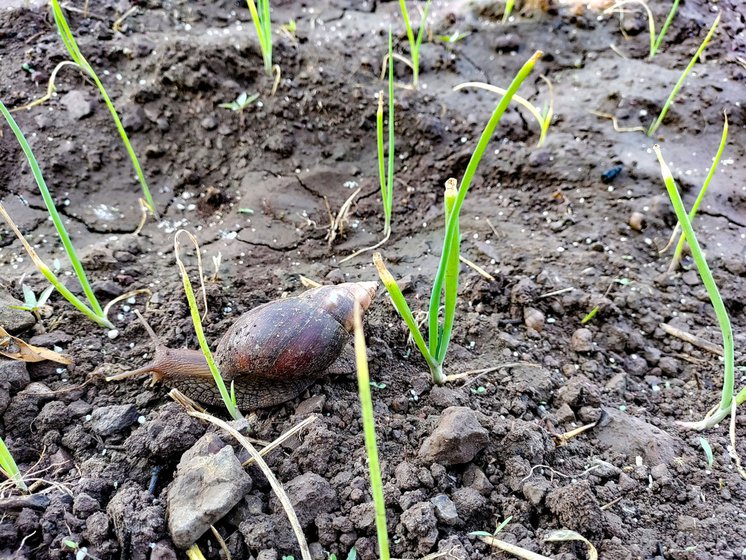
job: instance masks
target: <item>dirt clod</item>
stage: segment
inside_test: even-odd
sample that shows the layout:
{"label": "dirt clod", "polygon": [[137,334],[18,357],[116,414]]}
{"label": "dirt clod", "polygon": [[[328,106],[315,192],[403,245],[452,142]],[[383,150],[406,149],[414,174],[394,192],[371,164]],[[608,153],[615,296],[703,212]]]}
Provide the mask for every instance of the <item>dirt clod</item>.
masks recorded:
{"label": "dirt clod", "polygon": [[487,444],[489,440],[488,431],[482,427],[473,411],[465,407],[451,407],[444,410],[433,432],[423,443],[418,454],[422,460],[428,462],[436,462],[446,465],[452,465],[470,462]]}

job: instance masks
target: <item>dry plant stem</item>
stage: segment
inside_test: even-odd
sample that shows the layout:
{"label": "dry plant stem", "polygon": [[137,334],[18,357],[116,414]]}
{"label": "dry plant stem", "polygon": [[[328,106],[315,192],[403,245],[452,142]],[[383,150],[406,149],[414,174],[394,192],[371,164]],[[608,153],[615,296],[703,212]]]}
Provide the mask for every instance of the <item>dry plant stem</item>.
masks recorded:
{"label": "dry plant stem", "polygon": [[301,550],[301,555],[304,560],[311,560],[311,555],[304,535],[296,514],[290,501],[282,486],[264,460],[248,439],[237,430],[224,421],[205,413],[195,412],[191,411],[187,413],[194,417],[211,423],[223,429],[231,435],[244,447],[254,460],[267,479],[275,494],[284,508]]}
{"label": "dry plant stem", "polygon": [[660,323],[659,325],[666,333],[671,335],[704,350],[719,356],[723,356],[723,348],[713,343],[695,336],[687,332],[665,323]]}
{"label": "dry plant stem", "polygon": [[[264,456],[281,445],[287,440],[304,429],[316,420],[317,416],[310,416],[286,432],[259,451],[260,455]],[[243,468],[254,462],[253,458],[250,458],[242,464]]]}
{"label": "dry plant stem", "polygon": [[281,79],[281,69],[279,65],[275,64],[272,68],[272,72],[274,75],[274,79],[273,86],[271,92],[271,96],[275,95],[280,83]]}
{"label": "dry plant stem", "polygon": [[[640,0],[623,0],[606,9],[603,13],[611,13],[626,5],[633,4],[640,5],[647,13],[649,32],[649,58],[653,58],[655,50],[655,44],[656,38],[654,17],[647,3]],[[621,19],[620,21],[620,27],[621,25]]]}
{"label": "dry plant stem", "polygon": [[620,132],[646,132],[645,128],[641,126],[629,127],[619,127],[617,118],[613,115],[593,110],[589,110],[590,113],[596,116],[609,119],[611,120],[615,131]]}
{"label": "dry plant stem", "polygon": [[331,247],[338,234],[341,234],[344,230],[344,225],[347,221],[350,209],[354,200],[361,191],[362,186],[354,191],[342,205],[335,216],[332,215],[331,209],[328,204],[328,201],[325,196],[324,198],[330,218],[330,223],[329,230],[327,237],[328,246]]}
{"label": "dry plant stem", "polygon": [[483,536],[479,539],[487,544],[513,555],[526,560],[552,560],[552,559],[504,541],[491,536]]}
{"label": "dry plant stem", "polygon": [[216,539],[226,560],[232,560],[232,556],[223,538],[215,527],[211,525],[210,527],[211,531]]}
{"label": "dry plant stem", "polygon": [[463,255],[459,255],[459,260],[471,268],[484,278],[489,281],[496,281],[495,277],[490,274],[478,265],[465,257]]}
{"label": "dry plant stem", "polygon": [[50,76],[47,88],[47,93],[43,96],[25,105],[11,109],[10,112],[15,112],[30,108],[42,104],[51,99],[56,90],[55,83],[56,78],[59,71],[66,66],[73,66],[85,73],[81,67],[76,63],[72,61],[62,61],[55,67]]}
{"label": "dry plant stem", "polygon": [[704,51],[718,26],[721,16],[721,12],[719,12],[708,32],[705,38],[675,85],[665,103],[656,121],[652,123],[647,132],[647,136],[652,136],[660,126],[681,87],[697,61]]}

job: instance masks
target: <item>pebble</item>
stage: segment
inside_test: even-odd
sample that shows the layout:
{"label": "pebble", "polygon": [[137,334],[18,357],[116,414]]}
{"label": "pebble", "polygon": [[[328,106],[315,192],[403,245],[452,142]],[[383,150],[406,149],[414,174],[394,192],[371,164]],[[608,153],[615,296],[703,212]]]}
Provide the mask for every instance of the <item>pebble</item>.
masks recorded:
{"label": "pebble", "polygon": [[[178,465],[176,476],[168,492],[167,501],[169,532],[175,545],[180,548],[185,549],[189,547],[226,514],[251,490],[252,480],[236,457],[232,447],[226,445],[215,453],[211,453],[209,447],[201,446],[198,453],[186,455]],[[194,447],[200,446],[199,441]]]}
{"label": "pebble", "polygon": [[586,328],[580,328],[573,333],[571,339],[571,349],[575,352],[582,353],[591,351],[593,346],[593,334],[591,330]]}
{"label": "pebble", "polygon": [[433,497],[430,501],[433,505],[435,514],[438,519],[446,525],[453,526],[459,523],[460,519],[455,505],[451,499],[445,494],[440,494]]}
{"label": "pebble", "polygon": [[94,109],[94,103],[88,96],[86,93],[80,90],[72,90],[63,96],[60,100],[62,104],[66,109],[68,113],[73,120],[80,120],[91,115]]}
{"label": "pebble", "polygon": [[[299,522],[304,528],[309,526],[319,514],[335,511],[338,507],[337,495],[327,480],[312,472],[307,472],[293,479],[284,485],[289,499],[295,510]],[[273,497],[273,510],[278,513],[282,508],[277,500]]]}
{"label": "pebble", "polygon": [[131,404],[125,405],[113,405],[94,409],[91,415],[91,426],[94,432],[101,436],[106,436],[121,432],[136,422],[138,417],[137,408]]}
{"label": "pebble", "polygon": [[23,305],[23,302],[16,299],[6,292],[0,289],[0,324],[9,334],[17,334],[33,327],[36,322],[34,315],[27,311],[10,307]]}
{"label": "pebble", "polygon": [[489,442],[488,431],[480,425],[475,413],[471,409],[464,407],[451,407],[444,410],[433,433],[424,441],[419,451],[419,455],[422,460],[429,462],[436,462],[445,465],[456,465],[470,462]]}

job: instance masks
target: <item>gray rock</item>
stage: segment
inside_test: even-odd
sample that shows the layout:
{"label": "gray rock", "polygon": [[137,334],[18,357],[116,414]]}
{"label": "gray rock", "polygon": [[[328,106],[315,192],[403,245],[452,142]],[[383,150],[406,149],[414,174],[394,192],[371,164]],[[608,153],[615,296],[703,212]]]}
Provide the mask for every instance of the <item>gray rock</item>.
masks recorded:
{"label": "gray rock", "polygon": [[522,490],[524,497],[534,506],[536,507],[540,505],[550,488],[549,482],[543,479],[528,480],[524,485]]}
{"label": "gray rock", "polygon": [[34,326],[36,320],[33,314],[27,311],[12,308],[11,306],[16,306],[23,305],[23,302],[16,299],[5,292],[0,291],[0,326],[11,334],[16,334],[24,331]]}
{"label": "gray rock", "polygon": [[[305,528],[320,514],[336,510],[338,506],[337,495],[327,480],[314,473],[309,472],[301,475],[288,482],[285,486],[285,490],[298,518],[300,524]],[[273,498],[273,510],[278,513],[282,510],[278,500]]]}
{"label": "gray rock", "polygon": [[593,345],[593,334],[591,330],[586,328],[580,328],[574,332],[571,338],[571,349],[575,352],[591,352]]}
{"label": "gray rock", "polygon": [[672,435],[640,419],[610,407],[603,407],[606,414],[604,421],[594,429],[594,436],[604,447],[608,447],[612,452],[626,455],[631,459],[638,455],[643,457],[645,464],[650,465],[670,464],[679,454],[678,450],[681,445]]}
{"label": "gray rock", "polygon": [[440,494],[433,497],[430,501],[433,505],[435,509],[435,514],[437,518],[445,524],[452,526],[458,524],[460,520],[456,507],[452,500],[445,494]]}
{"label": "gray rock", "polygon": [[427,554],[436,543],[438,534],[437,525],[437,521],[434,511],[434,506],[428,502],[421,502],[414,505],[402,513],[400,519],[401,523],[406,529],[409,535],[412,539],[417,541],[418,551],[419,554]]}
{"label": "gray rock", "polygon": [[423,443],[419,452],[420,458],[425,461],[440,463],[444,465],[455,465],[469,462],[489,443],[488,431],[481,426],[475,414],[471,409],[464,407],[450,407],[443,412],[434,431]]}
{"label": "gray rock", "polygon": [[397,486],[402,490],[411,490],[419,488],[420,484],[417,467],[409,462],[403,461],[396,467],[394,472]]}
{"label": "gray rock", "polygon": [[93,113],[94,108],[94,104],[87,94],[80,90],[72,90],[63,96],[60,100],[73,120],[79,120],[89,116]]}
{"label": "gray rock", "polygon": [[11,401],[11,394],[25,388],[30,382],[29,376],[25,362],[1,359],[0,362],[0,416],[6,411]]}
{"label": "gray rock", "polygon": [[133,424],[137,421],[138,415],[137,408],[131,404],[126,405],[114,405],[93,409],[91,421],[93,430],[100,436],[108,436],[120,432]]}
{"label": "gray rock", "polygon": [[167,502],[169,532],[175,545],[180,548],[188,548],[229,511],[250,491],[252,484],[251,477],[244,471],[231,446],[226,446],[213,454],[193,455],[186,461],[180,462],[175,479],[168,491]]}
{"label": "gray rock", "polygon": [[481,514],[485,511],[489,501],[476,490],[470,487],[465,488],[460,488],[453,492],[452,499],[460,516],[466,518]]}

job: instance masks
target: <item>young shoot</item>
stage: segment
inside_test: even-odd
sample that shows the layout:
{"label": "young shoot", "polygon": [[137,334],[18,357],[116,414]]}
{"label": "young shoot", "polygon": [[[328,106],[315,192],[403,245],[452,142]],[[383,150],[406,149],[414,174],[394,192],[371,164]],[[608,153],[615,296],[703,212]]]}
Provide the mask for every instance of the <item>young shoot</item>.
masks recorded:
{"label": "young shoot", "polygon": [[734,397],[735,374],[734,369],[734,342],[730,319],[710,269],[694,232],[689,218],[671,172],[663,157],[659,146],[655,144],[654,149],[660,165],[663,178],[668,194],[690,249],[698,271],[707,291],[714,309],[723,339],[724,377],[720,404],[706,414],[704,419],[698,422],[683,422],[679,424],[690,429],[701,430],[712,427],[727,417],[731,412],[733,407],[742,404],[746,399],[746,386]]}
{"label": "young shoot", "polygon": [[158,215],[149,187],[139,162],[122,123],[112,102],[101,81],[80,50],[70,29],[58,0],[51,0],[52,11],[59,34],[69,54],[75,63],[80,68],[93,80],[110,112],[139,180],[144,198],[151,213],[156,216]]}
{"label": "young shoot", "polygon": [[419,72],[419,60],[420,50],[425,31],[427,19],[429,12],[431,0],[427,0],[424,9],[417,36],[415,37],[407,9],[405,0],[399,0],[400,8],[406,29],[410,50],[410,59],[408,63],[412,70],[413,74],[412,87],[418,88]]}
{"label": "young shoot", "polygon": [[386,511],[375,431],[375,421],[370,386],[370,381],[362,319],[362,309],[356,303],[354,313],[354,344],[360,401],[366,451],[371,481],[371,493],[373,498],[375,513],[375,520],[380,560],[389,560],[390,556],[386,520]]}
{"label": "young shoot", "polygon": [[[542,146],[544,142],[553,117],[554,101],[554,93],[551,81],[546,76],[540,75],[548,87],[549,95],[549,100],[542,112],[529,101],[517,94],[512,97],[514,101],[528,110],[536,120],[540,127],[540,136],[536,147]],[[481,82],[466,82],[452,87],[455,92],[470,87],[478,88],[496,93],[500,95],[505,95],[506,90],[497,86]]]}
{"label": "young shoot", "polygon": [[271,29],[270,6],[269,0],[247,0],[247,3],[260,45],[260,48],[263,60],[265,73],[270,77],[274,71],[279,75],[279,67],[272,64],[272,38]]}
{"label": "young shoot", "polygon": [[26,157],[35,180],[38,186],[45,205],[75,274],[79,281],[88,303],[82,301],[70,291],[50,268],[42,261],[33,248],[25,239],[1,204],[0,213],[4,218],[21,242],[37,268],[61,294],[69,302],[93,321],[106,328],[113,329],[113,325],[107,318],[105,313],[93,291],[67,231],[57,210],[53,199],[44,179],[39,165],[25,137],[15,121],[8,111],[4,104],[0,100],[0,110],[14,134]]}
{"label": "young shoot", "polygon": [[28,492],[28,488],[24,481],[22,476],[13,457],[2,438],[0,438],[0,473],[15,484],[17,488],[23,492]]}
{"label": "young shoot", "polygon": [[195,248],[198,259],[198,269],[205,308],[205,315],[207,311],[207,307],[199,245],[195,237],[185,230],[178,230],[174,237],[174,252],[177,264],[179,268],[186,297],[188,302],[191,316],[200,346],[222,399],[231,417],[236,420],[243,417],[238,409],[234,387],[232,382],[229,392],[215,362],[214,357],[206,340],[202,324],[203,319],[200,315],[197,303],[187,270],[181,259],[181,245],[179,241],[180,234],[186,235]]}
{"label": "young shoot", "polygon": [[259,94],[248,95],[244,90],[234,101],[220,104],[219,107],[230,110],[236,112],[242,113],[245,109],[253,103],[259,98]]}
{"label": "young shoot", "polygon": [[[728,123],[727,114],[724,113],[724,125],[720,144],[709,171],[704,181],[696,199],[688,213],[689,221],[692,222],[713,178],[719,163],[727,141],[728,129]],[[677,235],[679,237],[669,269],[672,272],[677,269],[680,263],[685,243],[685,236],[680,233],[680,224],[677,223],[671,238],[671,243],[676,239]]]}
{"label": "young shoot", "polygon": [[376,137],[378,169],[382,203],[384,214],[383,240],[370,247],[364,248],[342,259],[340,263],[345,262],[365,252],[378,248],[387,242],[391,234],[391,224],[393,205],[394,171],[395,154],[394,145],[394,91],[393,68],[393,42],[391,29],[389,29],[388,42],[388,146],[387,158],[384,152],[384,129],[383,90],[378,93],[378,108],[376,116]]}
{"label": "young shoot", "polygon": [[665,103],[656,121],[652,123],[647,132],[647,136],[652,136],[660,126],[675,98],[687,77],[702,54],[713,35],[719,23],[721,16],[721,12],[719,12],[708,32],[705,38],[675,85]]}
{"label": "young shoot", "polygon": [[[462,205],[482,157],[497,126],[511,100],[542,54],[538,50],[521,68],[493,112],[476,146],[462,178],[460,186],[456,189],[456,179],[450,179],[447,184],[444,199],[446,226],[443,247],[431,294],[428,316],[428,341],[426,342],[409,306],[395,280],[386,267],[380,254],[376,253],[373,259],[379,275],[389,294],[395,307],[407,325],[417,347],[428,365],[434,384],[441,384],[448,380],[443,371],[443,366],[452,334],[457,300],[459,265],[459,216]],[[439,309],[444,302],[443,322],[441,324]]]}
{"label": "young shoot", "polygon": [[502,23],[505,24],[508,22],[514,8],[515,0],[506,0],[502,19]]}
{"label": "young shoot", "polygon": [[23,305],[12,305],[8,307],[16,309],[27,311],[34,314],[38,321],[41,319],[41,311],[44,308],[49,297],[54,290],[54,285],[51,285],[44,289],[38,297],[28,285],[24,283],[22,286],[24,301]]}
{"label": "young shoot", "polygon": [[623,0],[606,9],[604,13],[610,13],[616,11],[621,12],[620,8],[626,5],[633,4],[638,4],[644,9],[647,15],[649,32],[649,53],[648,58],[652,59],[660,48],[666,33],[672,22],[677,12],[680,0],[674,0],[667,17],[659,33],[656,35],[655,21],[652,11],[646,2],[642,0]]}

